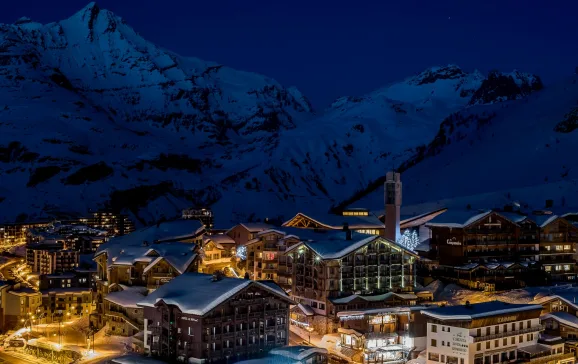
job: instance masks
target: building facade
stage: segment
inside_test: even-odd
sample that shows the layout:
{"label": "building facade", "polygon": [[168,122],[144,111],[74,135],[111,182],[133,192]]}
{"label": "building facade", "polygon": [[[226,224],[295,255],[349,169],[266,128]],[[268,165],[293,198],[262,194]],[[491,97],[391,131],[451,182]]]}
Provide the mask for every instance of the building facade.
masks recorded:
{"label": "building facade", "polygon": [[94,260],[97,264],[96,283],[96,312],[91,318],[92,325],[101,328],[107,323],[105,312],[104,298],[111,292],[110,288],[116,285],[121,285],[129,287],[142,287],[149,291],[156,289],[184,272],[197,272],[199,268],[198,251],[203,238],[204,228],[200,222],[193,220],[177,220],[159,224],[138,230],[128,235],[116,237],[101,246],[95,254]]}
{"label": "building facade", "polygon": [[[413,292],[415,281],[415,254],[398,245],[379,236],[356,233],[346,229],[342,232],[301,230],[300,243],[292,245],[286,252],[291,272],[291,297],[296,301],[312,309],[316,315],[313,327],[315,331],[321,334],[336,332],[338,327],[337,313],[343,308],[349,310],[348,302],[355,300],[358,308],[378,308],[390,305],[388,301],[391,297],[390,292],[405,293]],[[412,294],[405,298],[416,300],[416,296]]]}
{"label": "building facade", "polygon": [[[293,303],[280,287],[272,282],[262,282],[196,273],[186,273],[176,278],[149,295],[138,305],[144,307],[145,328],[145,351],[157,356],[192,362],[234,362],[242,359],[259,356],[275,348],[287,345],[289,333],[289,307]],[[192,287],[189,291],[183,292],[182,287]]]}
{"label": "building facade", "polygon": [[182,219],[191,219],[198,220],[204,225],[207,230],[212,230],[214,227],[214,216],[212,210],[205,208],[199,209],[187,209],[182,211]]}
{"label": "building facade", "polygon": [[573,354],[565,354],[562,345],[557,341],[540,340],[540,334],[544,329],[540,322],[540,314],[542,309],[541,305],[515,304],[509,304],[497,301],[477,304],[468,304],[461,306],[450,306],[421,311],[427,317],[427,364],[441,363],[456,364],[494,364],[508,362],[548,363],[574,363]]}
{"label": "building facade", "polygon": [[61,242],[29,244],[26,247],[26,257],[27,263],[33,272],[40,274],[50,274],[70,271],[76,269],[79,264],[79,258],[80,254],[78,251],[70,250],[64,250],[64,244]]}

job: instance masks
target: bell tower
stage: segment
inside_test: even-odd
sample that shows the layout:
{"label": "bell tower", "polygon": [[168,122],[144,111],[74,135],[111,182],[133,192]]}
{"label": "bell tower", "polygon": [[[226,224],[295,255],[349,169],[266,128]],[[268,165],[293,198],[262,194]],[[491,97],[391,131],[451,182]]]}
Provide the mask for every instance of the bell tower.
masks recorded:
{"label": "bell tower", "polygon": [[402,184],[400,178],[400,174],[393,171],[387,172],[384,188],[385,192],[385,238],[397,242],[401,236],[400,231],[400,211],[402,200]]}

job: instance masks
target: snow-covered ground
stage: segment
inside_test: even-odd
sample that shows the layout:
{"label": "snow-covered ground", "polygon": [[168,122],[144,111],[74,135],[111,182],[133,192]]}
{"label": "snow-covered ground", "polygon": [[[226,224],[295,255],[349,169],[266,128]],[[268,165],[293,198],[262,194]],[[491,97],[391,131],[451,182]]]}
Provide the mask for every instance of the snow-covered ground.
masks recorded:
{"label": "snow-covered ground", "polygon": [[549,286],[539,287],[530,287],[519,289],[489,293],[480,291],[475,291],[467,289],[452,283],[445,285],[437,280],[424,288],[430,290],[434,295],[435,301],[447,301],[448,304],[455,305],[465,304],[468,300],[471,304],[497,300],[510,303],[528,303],[534,300],[538,294],[538,296],[553,294],[558,292],[562,292],[566,294],[575,292],[578,297],[578,287],[572,287],[568,285]]}

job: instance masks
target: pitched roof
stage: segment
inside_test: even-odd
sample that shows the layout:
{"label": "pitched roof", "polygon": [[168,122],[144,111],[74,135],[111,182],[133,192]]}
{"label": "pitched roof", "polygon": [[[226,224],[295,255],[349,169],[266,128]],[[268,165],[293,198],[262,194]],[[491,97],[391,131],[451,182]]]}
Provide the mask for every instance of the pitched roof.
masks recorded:
{"label": "pitched roof", "polygon": [[176,241],[191,238],[196,236],[204,231],[204,226],[199,220],[175,220],[163,222],[159,224],[143,228],[126,235],[113,238],[108,242],[100,245],[95,256],[107,251],[109,247],[122,245],[127,246],[142,246],[145,241],[151,244],[155,242]]}
{"label": "pitched roof", "polygon": [[[224,277],[217,281],[213,281],[212,275],[197,273],[185,273],[173,279],[156,290],[137,304],[141,306],[153,307],[158,303],[162,301],[167,304],[178,306],[180,310],[184,313],[202,316],[209,312],[220,304],[251,285],[255,285],[285,299],[292,304],[294,304],[283,290],[277,285],[269,281],[263,282],[243,279]],[[189,289],[182,289],[186,287]]]}
{"label": "pitched roof", "polygon": [[118,305],[129,308],[141,308],[136,304],[141,301],[145,296],[138,292],[133,290],[122,290],[124,291],[111,292],[106,295],[103,299]]}
{"label": "pitched roof", "polygon": [[232,230],[238,226],[241,226],[251,233],[254,233],[273,228],[273,225],[271,225],[264,223],[242,223],[233,227],[226,232],[227,233],[228,233]]}
{"label": "pitched roof", "polygon": [[330,300],[335,304],[347,303],[352,301],[357,298],[362,299],[366,301],[375,302],[383,301],[393,296],[395,296],[405,300],[414,300],[418,297],[414,294],[401,294],[392,292],[388,292],[383,294],[370,296],[363,296],[355,294],[345,297],[343,297]]}
{"label": "pitched roof", "polygon": [[294,219],[300,216],[312,220],[328,229],[341,230],[345,222],[348,224],[350,229],[382,229],[386,226],[380,221],[378,217],[371,213],[367,216],[346,216],[331,214],[327,214],[322,216],[318,214],[314,216],[314,215],[302,213],[297,213],[294,217],[282,224],[284,227]]}
{"label": "pitched roof", "polygon": [[518,312],[535,310],[540,311],[542,310],[542,306],[534,304],[514,304],[498,301],[491,301],[482,303],[466,305],[438,307],[440,308],[423,310],[422,314],[442,320],[471,320],[481,318],[508,314]]}
{"label": "pitched roof", "polygon": [[[149,227],[138,230],[130,234],[111,239],[108,243],[101,244],[94,257],[106,253],[108,265],[132,265],[137,262],[151,263],[155,259],[157,254],[162,257],[177,270],[183,272],[194,258],[195,254],[196,245],[190,243],[186,243],[175,241],[181,238],[188,238],[193,237],[203,231],[204,227],[199,221],[193,220],[178,220],[176,221],[162,223],[158,226]],[[149,244],[144,245],[145,241]],[[153,243],[156,241],[160,243]]]}
{"label": "pitched roof", "polygon": [[206,235],[202,238],[206,244],[209,240],[210,241],[214,242],[217,246],[218,247],[222,248],[222,244],[235,244],[235,242],[232,238],[225,234],[214,234],[212,235]]}
{"label": "pitched roof", "polygon": [[450,209],[444,213],[437,216],[428,222],[425,226],[437,227],[441,227],[462,228],[467,226],[489,215],[493,211],[489,210],[485,211],[467,210],[454,210]]}
{"label": "pitched roof", "polygon": [[540,317],[540,320],[544,320],[550,318],[551,318],[561,323],[574,328],[578,330],[578,317],[577,317],[566,312],[562,312],[558,311],[559,312],[553,312],[545,314]]}

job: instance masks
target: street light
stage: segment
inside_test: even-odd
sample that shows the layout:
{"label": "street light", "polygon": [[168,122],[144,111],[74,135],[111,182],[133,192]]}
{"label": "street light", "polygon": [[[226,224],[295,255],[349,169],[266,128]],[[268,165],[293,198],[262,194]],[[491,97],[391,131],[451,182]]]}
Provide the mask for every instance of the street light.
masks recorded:
{"label": "street light", "polygon": [[309,326],[305,329],[308,331],[309,337],[309,341],[308,339],[310,346],[311,344],[311,333],[314,329],[310,326]]}

